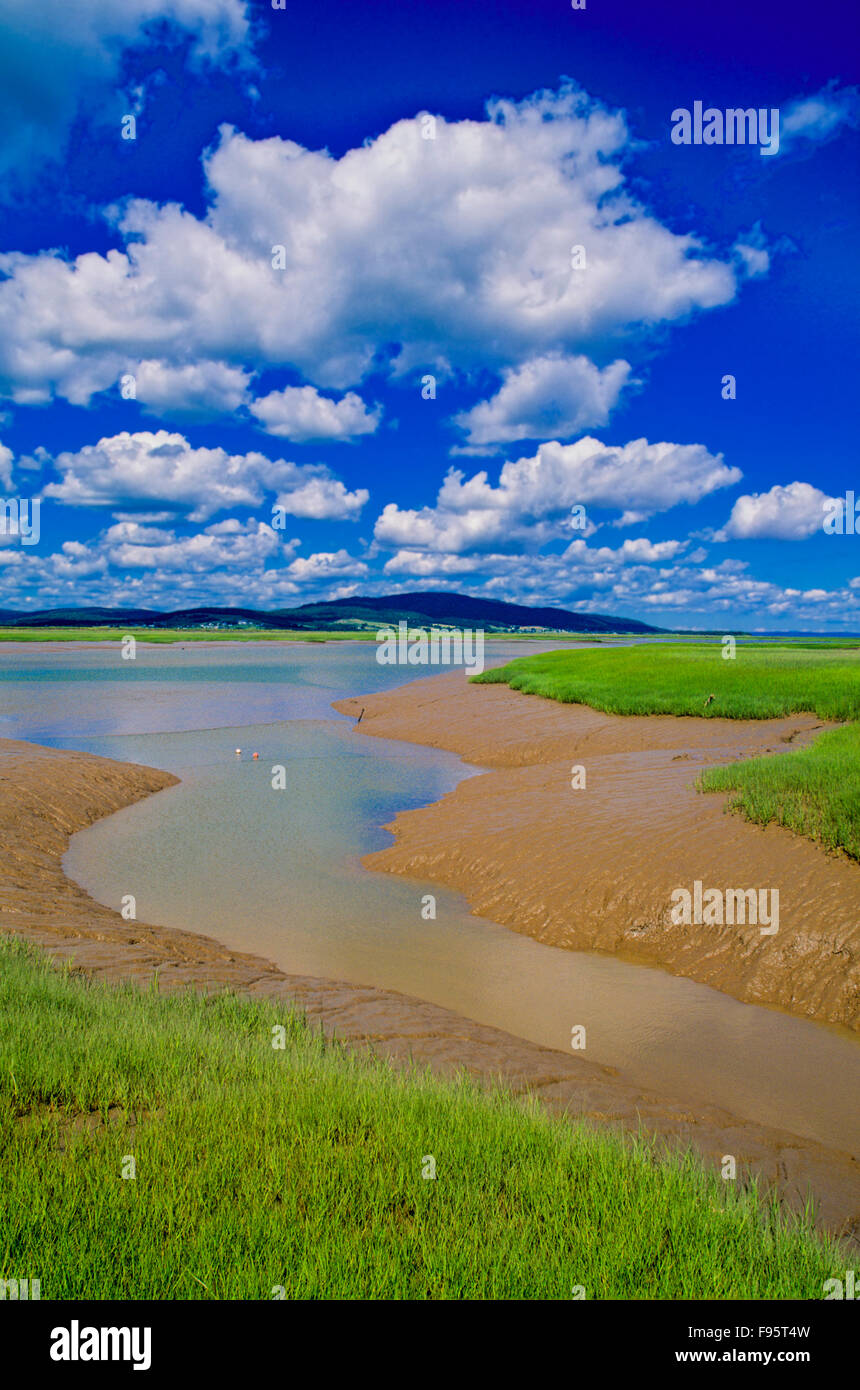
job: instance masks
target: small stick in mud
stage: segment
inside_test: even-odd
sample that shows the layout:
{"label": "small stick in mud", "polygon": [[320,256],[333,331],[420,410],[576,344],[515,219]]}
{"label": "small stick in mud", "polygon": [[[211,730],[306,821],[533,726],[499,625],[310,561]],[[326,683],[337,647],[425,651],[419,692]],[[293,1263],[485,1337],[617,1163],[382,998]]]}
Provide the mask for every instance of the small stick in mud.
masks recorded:
{"label": "small stick in mud", "polygon": [[365,711],[365,707],[363,707],[359,715],[354,728],[358,726]]}

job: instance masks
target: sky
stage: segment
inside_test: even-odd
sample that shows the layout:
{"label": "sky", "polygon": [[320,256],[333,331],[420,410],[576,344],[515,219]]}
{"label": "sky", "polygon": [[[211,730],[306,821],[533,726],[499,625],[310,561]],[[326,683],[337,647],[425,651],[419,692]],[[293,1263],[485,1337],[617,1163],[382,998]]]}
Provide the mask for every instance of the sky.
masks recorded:
{"label": "sky", "polygon": [[846,494],[857,492],[858,130],[857,20],[842,0],[726,0],[718,6],[624,0],[352,0],[0,0],[0,608],[21,610],[90,605],[169,609],[207,604],[278,609],[329,598],[430,589],[635,618],[660,627],[860,631],[860,516],[852,531]]}

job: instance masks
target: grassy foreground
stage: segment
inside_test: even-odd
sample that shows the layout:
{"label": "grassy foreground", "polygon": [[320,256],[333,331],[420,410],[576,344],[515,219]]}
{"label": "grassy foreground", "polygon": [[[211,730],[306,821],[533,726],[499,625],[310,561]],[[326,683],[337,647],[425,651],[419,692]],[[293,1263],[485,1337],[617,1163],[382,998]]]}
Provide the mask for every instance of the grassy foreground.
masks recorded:
{"label": "grassy foreground", "polygon": [[[823,1281],[845,1269],[845,1253],[747,1190],[705,1173],[693,1158],[658,1161],[647,1145],[570,1127],[528,1104],[418,1072],[400,1077],[384,1063],[323,1042],[301,1017],[268,1003],[108,988],[54,969],[20,943],[6,937],[0,947],[0,1278],[40,1278],[42,1298],[570,1298],[578,1285],[588,1298],[652,1299],[747,1298],[821,1298]],[[273,1025],[284,1025],[286,1047],[273,1048]],[[135,1179],[121,1176],[129,1156],[136,1161]],[[433,1156],[436,1179],[424,1177]]]}

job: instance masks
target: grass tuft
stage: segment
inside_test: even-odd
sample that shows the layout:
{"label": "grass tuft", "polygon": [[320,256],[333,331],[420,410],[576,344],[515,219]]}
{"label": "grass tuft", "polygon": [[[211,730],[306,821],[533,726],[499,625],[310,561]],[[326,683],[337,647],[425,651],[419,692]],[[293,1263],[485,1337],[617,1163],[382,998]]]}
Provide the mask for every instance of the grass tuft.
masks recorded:
{"label": "grass tuft", "polygon": [[860,861],[860,725],[853,724],[821,734],[811,746],[779,755],[744,760],[729,766],[706,769],[696,783],[703,792],[733,792],[727,803],[727,809],[743,814],[749,820],[763,825],[774,822],[817,841],[829,850],[841,851]]}

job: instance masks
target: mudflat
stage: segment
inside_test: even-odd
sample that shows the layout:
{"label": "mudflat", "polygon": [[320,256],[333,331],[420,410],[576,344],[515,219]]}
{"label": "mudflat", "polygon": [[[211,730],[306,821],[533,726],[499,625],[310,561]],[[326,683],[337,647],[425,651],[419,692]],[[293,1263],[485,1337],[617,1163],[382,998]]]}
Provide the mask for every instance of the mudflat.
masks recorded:
{"label": "mudflat", "polygon": [[856,1156],[743,1120],[713,1106],[688,1107],[637,1086],[612,1069],[524,1041],[431,1004],[389,991],[285,974],[268,961],[231,950],[204,936],[129,920],[97,902],[64,875],[61,861],[71,835],[103,816],[177,784],[173,775],[136,765],[0,739],[0,928],[42,947],[55,960],[99,978],[148,985],[156,974],[162,990],[192,986],[209,991],[227,988],[251,995],[262,993],[302,1008],[324,1031],[350,1045],[370,1049],[399,1066],[422,1065],[445,1075],[463,1071],[490,1085],[500,1080],[516,1093],[536,1095],[549,1110],[592,1124],[652,1132],[671,1144],[691,1145],[707,1162],[719,1164],[725,1152],[737,1156],[739,1177],[757,1176],[797,1209],[813,1194],[820,1224],[855,1241],[860,1235],[860,1167]]}
{"label": "mudflat", "polygon": [[[389,827],[395,845],[365,857],[367,868],[435,880],[462,893],[475,913],[553,946],[604,952],[686,976],[747,1002],[775,1006],[809,1019],[860,1029],[860,866],[779,826],[760,827],[725,811],[726,796],[694,790],[700,768],[802,746],[826,726],[812,714],[762,721],[660,716],[619,716],[516,692],[502,685],[471,685],[461,669],[385,692],[337,702],[335,709],[354,716],[364,707],[359,734],[417,742],[457,753],[485,770],[430,806],[401,813]],[[763,934],[760,921],[676,924],[670,919],[675,889],[696,890],[721,889],[779,891],[779,921],[777,934]]]}

